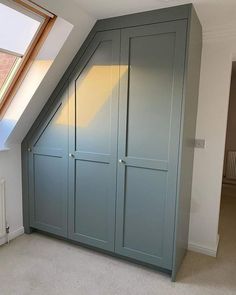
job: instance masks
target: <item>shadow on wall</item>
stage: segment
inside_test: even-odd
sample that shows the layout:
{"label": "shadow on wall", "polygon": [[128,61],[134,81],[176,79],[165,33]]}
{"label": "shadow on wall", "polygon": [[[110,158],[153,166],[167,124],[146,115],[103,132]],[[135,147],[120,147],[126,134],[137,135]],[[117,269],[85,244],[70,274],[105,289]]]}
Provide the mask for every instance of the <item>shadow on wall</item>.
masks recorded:
{"label": "shadow on wall", "polygon": [[232,70],[232,74],[230,90],[229,107],[228,112],[227,129],[225,147],[224,163],[223,180],[223,184],[232,183],[236,184],[236,136],[235,132],[236,128],[236,62],[234,62],[233,65]]}

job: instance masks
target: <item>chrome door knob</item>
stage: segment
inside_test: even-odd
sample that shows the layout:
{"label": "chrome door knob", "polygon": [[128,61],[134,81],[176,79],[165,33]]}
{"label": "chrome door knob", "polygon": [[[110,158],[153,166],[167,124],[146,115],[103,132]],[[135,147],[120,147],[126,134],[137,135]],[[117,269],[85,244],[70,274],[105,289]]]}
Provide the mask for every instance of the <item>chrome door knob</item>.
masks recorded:
{"label": "chrome door knob", "polygon": [[119,159],[119,163],[124,164],[125,164],[125,161],[123,159]]}
{"label": "chrome door knob", "polygon": [[74,154],[70,153],[69,152],[69,157],[74,158],[75,157]]}

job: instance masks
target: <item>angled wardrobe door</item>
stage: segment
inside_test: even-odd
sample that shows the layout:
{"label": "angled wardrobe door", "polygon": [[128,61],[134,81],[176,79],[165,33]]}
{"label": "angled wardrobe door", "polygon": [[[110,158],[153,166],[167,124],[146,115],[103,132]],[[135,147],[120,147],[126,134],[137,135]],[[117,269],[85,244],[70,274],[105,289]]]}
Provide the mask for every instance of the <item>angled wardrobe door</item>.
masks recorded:
{"label": "angled wardrobe door", "polygon": [[171,270],[172,261],[177,177],[178,167],[178,154],[180,134],[180,127],[185,55],[186,21],[176,21],[125,29],[121,32],[121,65],[128,68],[122,75],[121,80],[119,115],[119,138],[118,155],[119,159],[118,176],[117,221],[116,240],[116,252],[122,255]]}
{"label": "angled wardrobe door", "polygon": [[34,228],[52,233],[66,238],[67,234],[68,186],[68,83],[59,95],[61,96],[60,102],[50,111],[46,114],[45,119],[37,129],[30,143],[29,156],[29,190],[30,212],[30,226]]}
{"label": "angled wardrobe door", "polygon": [[69,205],[69,237],[74,240],[104,249],[114,251],[115,211],[116,189],[117,140],[118,110],[119,59],[120,31],[100,32],[96,34],[79,63],[75,72],[70,80],[69,102],[70,108],[70,149],[71,157],[69,163],[70,182]]}

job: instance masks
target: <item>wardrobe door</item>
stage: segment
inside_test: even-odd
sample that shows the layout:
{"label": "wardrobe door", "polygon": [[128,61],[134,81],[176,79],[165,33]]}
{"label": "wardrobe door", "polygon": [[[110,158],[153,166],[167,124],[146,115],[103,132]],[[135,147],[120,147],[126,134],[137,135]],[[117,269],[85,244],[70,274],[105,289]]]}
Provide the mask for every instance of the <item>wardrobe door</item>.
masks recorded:
{"label": "wardrobe door", "polygon": [[60,101],[45,117],[46,118],[38,128],[30,144],[29,155],[29,191],[30,213],[30,226],[34,228],[65,237],[67,236],[68,184],[68,83],[59,95],[62,97]]}
{"label": "wardrobe door", "polygon": [[104,249],[114,251],[115,213],[116,187],[117,147],[118,102],[119,66],[120,31],[110,31],[97,33],[87,49],[77,68],[76,72],[71,79],[70,86],[70,150],[71,156],[69,165],[70,175],[69,230],[69,235],[71,239],[90,245]]}
{"label": "wardrobe door", "polygon": [[121,73],[121,82],[119,116],[119,134],[118,155],[119,159],[118,174],[117,225],[116,236],[116,252],[135,259],[171,270],[172,264],[177,179],[178,171],[178,156],[180,136],[181,114],[185,55],[186,21],[176,21],[125,29],[121,32],[121,65],[126,66],[128,70]]}

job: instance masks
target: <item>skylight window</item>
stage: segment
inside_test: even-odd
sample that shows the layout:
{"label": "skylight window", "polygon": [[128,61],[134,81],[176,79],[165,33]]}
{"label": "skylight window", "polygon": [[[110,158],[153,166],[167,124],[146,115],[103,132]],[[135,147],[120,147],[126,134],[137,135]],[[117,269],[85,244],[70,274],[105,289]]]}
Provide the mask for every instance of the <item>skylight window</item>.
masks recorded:
{"label": "skylight window", "polygon": [[37,6],[26,0],[0,0],[0,110],[5,103],[20,77],[20,73],[24,72],[24,68],[31,56],[31,54],[38,43],[39,40],[53,16],[49,13],[45,12],[41,7],[37,11]]}

